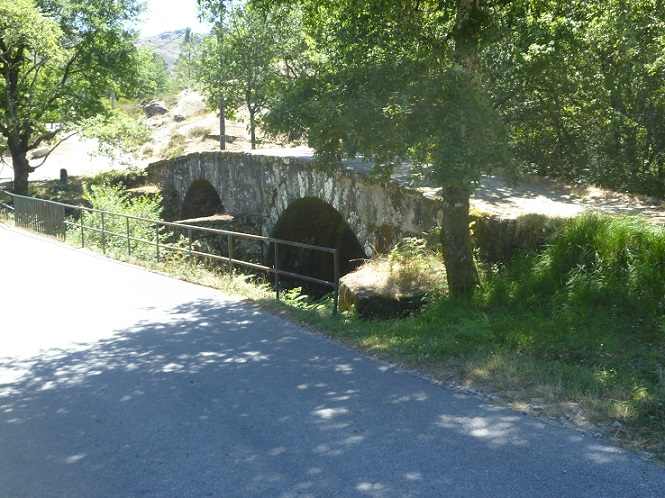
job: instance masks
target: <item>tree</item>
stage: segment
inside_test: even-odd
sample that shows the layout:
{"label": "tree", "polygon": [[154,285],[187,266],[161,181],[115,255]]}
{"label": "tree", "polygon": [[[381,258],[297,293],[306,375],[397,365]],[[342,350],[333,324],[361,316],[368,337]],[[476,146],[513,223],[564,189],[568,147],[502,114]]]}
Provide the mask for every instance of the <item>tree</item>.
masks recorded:
{"label": "tree", "polygon": [[[301,30],[297,16],[283,9],[273,9],[263,12],[254,9],[249,6],[238,6],[229,10],[224,26],[224,35],[221,48],[217,45],[219,37],[211,37],[204,42],[206,48],[200,52],[197,68],[197,77],[212,101],[219,99],[219,94],[224,95],[227,110],[233,112],[244,106],[248,110],[251,145],[255,149],[257,121],[259,114],[269,106],[272,99],[280,90],[285,79],[292,77],[300,71],[303,49]],[[221,53],[225,64],[220,75],[215,58]]]}
{"label": "tree", "polygon": [[0,132],[4,140],[0,145],[10,151],[14,173],[14,188],[17,193],[27,194],[29,174],[37,167],[30,164],[27,156],[28,152],[59,137],[74,123],[107,111],[107,103],[112,92],[121,93],[133,85],[137,70],[133,60],[136,50],[132,43],[136,36],[125,26],[139,14],[140,5],[134,0],[120,0],[113,2],[113,9],[106,0],[0,0]]}
{"label": "tree", "polygon": [[199,53],[200,37],[192,32],[191,28],[187,28],[184,35],[183,40],[180,45],[180,52],[176,61],[174,69],[175,89],[182,90],[186,88],[191,88],[194,81],[194,75],[193,73],[195,60]]}
{"label": "tree", "polygon": [[[490,4],[479,0],[457,0],[451,3],[428,0],[387,0],[380,2],[329,0],[324,1],[306,0],[301,2],[315,63],[312,69],[300,75],[281,100],[265,117],[270,130],[289,133],[291,138],[306,136],[321,164],[337,165],[345,157],[361,156],[374,163],[379,174],[388,174],[396,164],[407,159],[426,177],[442,187],[444,210],[442,222],[442,239],[450,292],[454,295],[466,295],[473,291],[478,281],[472,254],[469,224],[469,198],[482,175],[496,167],[510,165],[506,136],[498,115],[494,112],[481,83],[480,52],[493,31]],[[276,3],[265,0],[261,5]]]}
{"label": "tree", "polygon": [[212,52],[217,55],[217,60],[219,69],[218,76],[219,74],[218,87],[219,91],[217,96],[219,113],[220,143],[220,150],[225,150],[226,146],[225,127],[226,110],[225,95],[221,90],[224,86],[224,81],[223,76],[225,67],[224,56],[222,51],[224,35],[224,19],[227,9],[224,0],[197,0],[199,11],[201,18],[210,22],[214,23],[214,31],[216,38],[216,42],[217,52]]}
{"label": "tree", "polygon": [[657,0],[626,0],[561,2],[554,0],[525,0],[512,2],[503,10],[501,40],[486,54],[487,82],[497,107],[508,124],[515,151],[538,173],[625,190],[661,195],[665,194],[665,74],[665,4]]}
{"label": "tree", "polygon": [[140,99],[147,97],[153,97],[161,93],[168,91],[170,84],[170,77],[167,63],[161,56],[154,52],[151,46],[147,45],[142,47],[138,47],[137,57],[138,67],[136,86],[136,90],[133,96]]}

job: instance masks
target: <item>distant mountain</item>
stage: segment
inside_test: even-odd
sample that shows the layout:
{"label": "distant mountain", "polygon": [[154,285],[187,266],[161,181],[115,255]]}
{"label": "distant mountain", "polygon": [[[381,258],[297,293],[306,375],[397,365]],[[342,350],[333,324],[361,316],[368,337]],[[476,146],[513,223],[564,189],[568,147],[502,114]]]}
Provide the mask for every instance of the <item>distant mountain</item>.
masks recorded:
{"label": "distant mountain", "polygon": [[[180,46],[185,36],[186,29],[165,32],[152,36],[139,38],[138,43],[139,46],[151,46],[154,52],[163,58],[170,69],[172,69],[180,53]],[[193,33],[199,43],[203,35],[198,33]]]}

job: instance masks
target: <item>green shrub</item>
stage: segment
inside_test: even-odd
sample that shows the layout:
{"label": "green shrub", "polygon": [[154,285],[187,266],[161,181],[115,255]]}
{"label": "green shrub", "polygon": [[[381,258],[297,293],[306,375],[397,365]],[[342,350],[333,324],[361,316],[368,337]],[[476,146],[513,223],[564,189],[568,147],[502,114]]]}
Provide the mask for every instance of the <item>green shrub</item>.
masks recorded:
{"label": "green shrub", "polygon": [[665,312],[665,229],[628,218],[615,218],[593,214],[586,214],[564,222],[546,250],[538,253],[530,252],[520,257],[495,277],[490,277],[484,296],[488,301],[523,308],[524,304],[531,306],[559,307],[568,305],[580,309],[587,306],[597,306],[613,309],[621,309],[632,315],[645,315],[656,316]]}
{"label": "green shrub", "polygon": [[[85,194],[85,198],[95,210],[104,211],[104,215],[100,212],[85,212],[80,222],[95,230],[85,230],[82,241],[81,231],[79,227],[73,225],[68,232],[68,240],[77,240],[87,247],[112,253],[126,254],[129,252],[132,256],[144,259],[150,259],[155,257],[156,251],[154,244],[158,236],[163,240],[166,235],[163,229],[158,229],[153,222],[142,221],[119,216],[115,213],[153,220],[159,220],[161,213],[161,208],[162,199],[160,195],[130,197],[124,190],[124,185],[120,183],[113,185],[105,183],[101,185],[92,185]],[[127,240],[127,235],[133,239],[139,240]],[[101,234],[102,226],[106,234]]]}
{"label": "green shrub", "polygon": [[190,130],[188,134],[190,138],[204,138],[211,133],[211,129],[207,127],[201,126],[197,126],[190,129]]}

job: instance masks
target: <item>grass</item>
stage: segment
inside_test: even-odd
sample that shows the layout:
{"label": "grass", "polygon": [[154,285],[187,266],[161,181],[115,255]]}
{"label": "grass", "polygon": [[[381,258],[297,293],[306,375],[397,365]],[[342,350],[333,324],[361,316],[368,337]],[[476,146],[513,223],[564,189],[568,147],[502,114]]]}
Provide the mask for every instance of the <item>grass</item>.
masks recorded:
{"label": "grass", "polygon": [[[404,319],[385,321],[362,321],[352,312],[345,312],[337,319],[331,319],[332,299],[311,300],[295,291],[284,294],[281,302],[274,301],[274,291],[259,278],[238,274],[223,274],[204,264],[185,265],[182,253],[164,260],[141,263],[151,269],[249,298],[261,306],[305,324],[370,355],[406,365],[459,388],[472,388],[497,398],[499,403],[539,416],[577,424],[603,434],[609,439],[665,464],[665,230],[625,218],[584,215],[562,223],[544,250],[523,252],[507,265],[480,265],[483,285],[470,300],[452,299],[443,292],[434,292],[423,310]],[[386,258],[390,279],[421,280],[424,254],[431,258],[431,252],[422,250],[422,241],[408,241]]]}
{"label": "grass", "polygon": [[170,139],[168,143],[163,150],[161,156],[162,154],[163,159],[168,159],[172,158],[177,157],[183,154],[186,149],[185,145],[186,141],[186,137],[181,134],[176,133],[171,135]]}
{"label": "grass", "polygon": [[201,126],[196,126],[189,130],[188,135],[191,138],[204,138],[211,133],[211,129],[207,127]]}

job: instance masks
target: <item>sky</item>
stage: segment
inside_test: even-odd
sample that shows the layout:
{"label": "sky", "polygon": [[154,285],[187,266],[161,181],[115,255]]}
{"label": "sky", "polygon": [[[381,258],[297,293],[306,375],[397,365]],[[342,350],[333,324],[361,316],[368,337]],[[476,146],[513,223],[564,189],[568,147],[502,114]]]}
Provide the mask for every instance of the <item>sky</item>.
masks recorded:
{"label": "sky", "polygon": [[205,33],[210,29],[209,25],[203,25],[198,22],[197,0],[148,0],[148,11],[142,15],[143,22],[139,23],[138,27],[143,37],[152,36],[167,31],[171,31],[190,27],[194,32]]}

